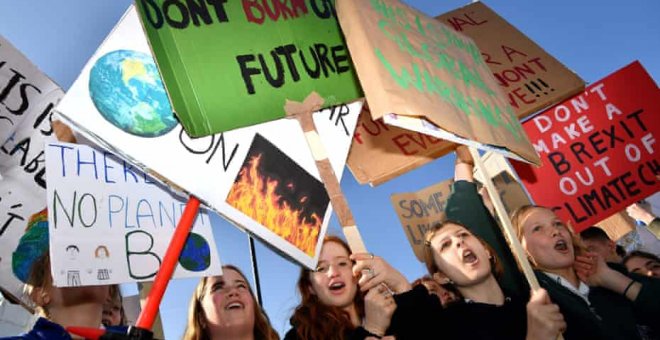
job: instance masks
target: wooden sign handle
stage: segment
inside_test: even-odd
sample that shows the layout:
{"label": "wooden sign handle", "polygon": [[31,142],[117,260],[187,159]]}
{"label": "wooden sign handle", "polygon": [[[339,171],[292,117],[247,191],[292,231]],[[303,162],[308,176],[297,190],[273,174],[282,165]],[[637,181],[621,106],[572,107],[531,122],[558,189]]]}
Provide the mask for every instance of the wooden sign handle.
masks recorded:
{"label": "wooden sign handle", "polygon": [[[499,219],[501,228],[507,240],[509,246],[532,290],[536,291],[541,288],[539,283],[535,275],[524,250],[514,231],[511,221],[498,193],[495,187],[491,177],[484,165],[477,149],[473,147],[469,147],[470,152],[477,168],[480,169],[484,179],[484,184],[486,187],[490,198]],[[563,335],[559,334],[556,340],[564,340]]]}
{"label": "wooden sign handle", "polygon": [[482,176],[490,198],[499,219],[501,228],[505,236],[509,246],[531,288],[535,290],[540,288],[538,281],[528,260],[525,252],[520,242],[517,237],[512,225],[511,221],[491,178],[481,158],[477,149],[473,147],[469,147],[470,152],[477,168],[481,171]]}
{"label": "wooden sign handle", "polygon": [[322,181],[324,185],[343,231],[352,253],[367,253],[366,247],[362,239],[347,201],[341,189],[339,182],[328,158],[327,153],[314,124],[313,120],[312,111],[301,113],[293,115],[298,121],[304,132],[306,140],[314,159]]}

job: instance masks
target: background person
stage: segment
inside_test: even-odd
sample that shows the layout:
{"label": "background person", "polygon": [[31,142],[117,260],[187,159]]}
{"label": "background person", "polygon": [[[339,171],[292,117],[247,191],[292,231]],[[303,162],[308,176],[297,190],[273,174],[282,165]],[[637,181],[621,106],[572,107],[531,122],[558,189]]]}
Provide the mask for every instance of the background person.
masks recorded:
{"label": "background person", "polygon": [[195,289],[189,305],[188,321],[183,340],[211,340],[215,339],[236,340],[278,340],[279,336],[272,327],[265,313],[257,302],[245,276],[238,268],[232,265],[223,265],[223,276],[211,276],[202,278]]}
{"label": "background person", "polygon": [[596,226],[591,226],[579,232],[582,243],[586,248],[587,251],[596,253],[608,263],[612,263],[621,264],[622,259],[617,252],[617,246],[615,242],[611,240],[604,230]]}
{"label": "background person", "polygon": [[426,275],[413,281],[412,286],[414,287],[419,285],[423,285],[427,289],[430,294],[434,294],[439,298],[441,303],[443,307],[447,307],[451,303],[456,302],[460,300],[460,295],[451,284],[446,284],[442,285],[436,281],[428,275]]}
{"label": "background person", "polygon": [[109,288],[109,294],[108,298],[103,306],[102,319],[102,324],[107,327],[112,326],[127,326],[125,314],[123,306],[123,301],[121,293],[118,285],[110,285]]}
{"label": "background person", "polygon": [[623,260],[624,265],[630,273],[638,274],[656,278],[660,278],[660,258],[650,253],[642,251],[637,250],[632,252],[626,256]]}
{"label": "background person", "polygon": [[33,302],[35,309],[40,317],[29,332],[7,339],[72,339],[71,335],[64,328],[70,326],[98,328],[101,324],[103,305],[107,298],[109,290],[108,286],[62,287],[55,287],[51,276],[50,259],[48,252],[48,217],[47,210],[45,209],[30,217],[25,234],[21,238],[17,247],[12,256],[12,269],[17,278],[25,283],[25,292]]}

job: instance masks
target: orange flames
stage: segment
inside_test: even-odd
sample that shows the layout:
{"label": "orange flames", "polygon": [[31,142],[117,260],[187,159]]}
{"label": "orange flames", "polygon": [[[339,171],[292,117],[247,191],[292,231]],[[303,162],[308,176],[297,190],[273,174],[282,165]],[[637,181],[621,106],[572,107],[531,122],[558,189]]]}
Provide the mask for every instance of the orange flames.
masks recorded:
{"label": "orange flames", "polygon": [[[315,213],[309,218],[302,216],[302,211],[293,208],[275,192],[279,182],[260,174],[258,167],[262,154],[250,158],[249,162],[240,171],[238,180],[233,185],[227,197],[227,203],[249,216],[310,256],[314,257],[316,244],[323,220]],[[293,189],[293,183],[286,184],[288,189]],[[303,197],[299,203],[307,202],[307,197]]]}

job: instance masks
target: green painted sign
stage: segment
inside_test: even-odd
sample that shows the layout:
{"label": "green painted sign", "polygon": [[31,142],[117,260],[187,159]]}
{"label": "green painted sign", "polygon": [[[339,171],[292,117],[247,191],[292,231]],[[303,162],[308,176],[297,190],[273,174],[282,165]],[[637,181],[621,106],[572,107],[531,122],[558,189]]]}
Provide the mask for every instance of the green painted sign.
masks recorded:
{"label": "green painted sign", "polygon": [[200,137],[285,117],[284,107],[287,100],[301,102],[312,92],[318,93],[324,100],[324,107],[354,100],[363,96],[336,18],[334,0],[137,0],[136,5],[175,112],[188,134],[195,137]]}

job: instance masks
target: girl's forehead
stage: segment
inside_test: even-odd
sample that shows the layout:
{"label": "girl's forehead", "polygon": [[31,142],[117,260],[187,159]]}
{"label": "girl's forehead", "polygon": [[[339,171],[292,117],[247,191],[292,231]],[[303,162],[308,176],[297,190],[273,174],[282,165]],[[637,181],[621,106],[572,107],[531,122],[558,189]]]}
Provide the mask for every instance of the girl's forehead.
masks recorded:
{"label": "girl's forehead", "polygon": [[231,282],[237,280],[244,280],[244,278],[236,271],[230,268],[223,268],[223,273],[222,275],[214,276],[208,279],[208,284],[212,284],[218,282]]}
{"label": "girl's forehead", "polygon": [[467,230],[466,228],[460,225],[452,223],[449,223],[443,227],[435,233],[435,236],[445,236],[453,234],[460,231]]}
{"label": "girl's forehead", "polygon": [[340,256],[347,257],[349,256],[349,254],[344,247],[336,242],[326,242],[323,246],[321,253],[321,257],[327,259],[329,259]]}
{"label": "girl's forehead", "polygon": [[551,210],[546,208],[540,207],[534,207],[527,212],[523,217],[523,222],[532,221],[532,220],[536,221],[543,220],[553,220],[557,218],[556,214]]}

